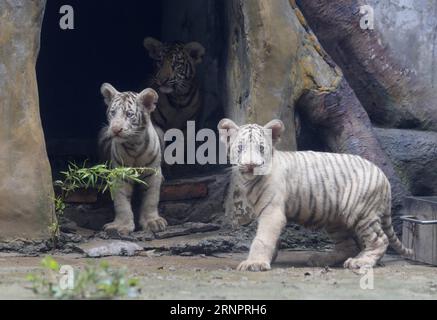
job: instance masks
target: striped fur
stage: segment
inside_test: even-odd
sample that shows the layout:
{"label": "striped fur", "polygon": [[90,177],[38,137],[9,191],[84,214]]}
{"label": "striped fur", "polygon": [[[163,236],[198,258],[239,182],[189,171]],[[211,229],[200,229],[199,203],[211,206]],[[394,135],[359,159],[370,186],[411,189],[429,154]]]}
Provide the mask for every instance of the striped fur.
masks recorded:
{"label": "striped fur", "polygon": [[180,43],[162,43],[155,39],[147,37],[144,41],[144,46],[148,51],[151,58],[155,60],[156,66],[156,72],[152,80],[151,86],[160,91],[160,98],[156,112],[152,114],[152,121],[165,131],[172,128],[184,129],[187,121],[196,119],[201,110],[201,100],[199,88],[195,79],[196,71],[196,65],[200,63],[205,52],[203,46],[196,42],[184,44]]}
{"label": "striped fur", "polygon": [[[248,259],[240,265],[238,269],[257,271],[270,269],[270,264],[275,255],[276,246],[281,232],[287,220],[315,229],[324,228],[335,242],[334,252],[329,256],[317,254],[308,262],[312,265],[333,265],[344,262],[346,268],[359,268],[363,266],[374,266],[384,254],[389,243],[400,255],[410,256],[413,252],[403,246],[394,232],[391,222],[391,191],[389,182],[383,172],[372,163],[356,155],[312,152],[282,152],[274,149],[274,144],[278,141],[283,130],[282,121],[274,120],[264,127],[252,124],[239,127],[229,119],[223,119],[219,125],[219,129],[236,130],[230,141],[230,152],[236,163],[236,172],[241,189],[245,192],[248,202],[252,207],[259,220],[257,235],[252,244]],[[271,171],[265,175],[254,175],[254,169],[266,166],[266,154],[272,150]],[[272,139],[268,138],[267,129],[271,129]]]}
{"label": "striped fur", "polygon": [[[140,210],[139,222],[142,228],[157,231],[164,230],[167,224],[165,220],[158,215],[158,206],[162,177],[160,172],[161,156],[161,150],[158,135],[150,119],[150,115],[156,107],[158,96],[154,89],[146,89],[140,93],[128,92],[119,92],[109,84],[102,84],[101,91],[107,105],[107,115],[108,125],[103,128],[99,135],[99,148],[103,159],[110,162],[112,166],[145,167],[158,169],[159,174],[147,173],[142,177],[147,184],[148,188],[142,188],[142,204]],[[131,200],[134,187],[132,182],[125,181],[116,191],[114,197],[115,221],[104,226],[104,230],[114,230],[121,234],[126,234],[133,231],[135,227],[131,204]]]}

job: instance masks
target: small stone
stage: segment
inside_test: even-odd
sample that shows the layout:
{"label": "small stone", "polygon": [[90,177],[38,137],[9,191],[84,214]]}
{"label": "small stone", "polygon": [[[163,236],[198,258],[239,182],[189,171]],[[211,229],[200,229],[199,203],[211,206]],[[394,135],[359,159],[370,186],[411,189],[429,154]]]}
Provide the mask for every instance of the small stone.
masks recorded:
{"label": "small stone", "polygon": [[136,244],[132,242],[117,241],[113,241],[113,242],[101,244],[84,250],[87,256],[95,258],[107,256],[131,256],[135,255],[137,251],[142,251],[143,248]]}
{"label": "small stone", "polygon": [[102,231],[97,233],[96,233],[95,237],[98,238],[105,240],[108,240],[110,237],[106,232]]}
{"label": "small stone", "polygon": [[320,274],[323,274],[321,275],[329,273],[331,270],[328,266],[325,266],[320,272]]}

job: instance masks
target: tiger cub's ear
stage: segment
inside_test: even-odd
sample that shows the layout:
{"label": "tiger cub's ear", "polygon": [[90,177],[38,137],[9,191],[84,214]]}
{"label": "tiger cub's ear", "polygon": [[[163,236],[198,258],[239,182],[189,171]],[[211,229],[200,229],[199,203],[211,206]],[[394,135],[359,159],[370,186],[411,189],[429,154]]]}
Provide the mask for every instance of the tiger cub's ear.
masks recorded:
{"label": "tiger cub's ear", "polygon": [[151,59],[158,60],[161,58],[163,45],[161,42],[151,37],[147,37],[149,38],[145,38],[143,44],[145,45],[144,46],[148,52]]}
{"label": "tiger cub's ear", "polygon": [[221,142],[226,143],[227,143],[228,139],[228,137],[230,137],[239,130],[239,126],[232,121],[232,120],[225,118],[219,122],[218,127],[220,139]]}
{"label": "tiger cub's ear", "polygon": [[103,83],[100,89],[100,90],[106,104],[109,107],[115,95],[116,95],[119,93],[112,85],[108,83]]}
{"label": "tiger cub's ear", "polygon": [[281,136],[285,129],[283,122],[280,120],[279,120],[276,119],[271,121],[264,126],[265,129],[270,129],[272,133],[272,136],[273,144],[279,143]]}
{"label": "tiger cub's ear", "polygon": [[159,97],[156,91],[150,88],[148,88],[139,93],[139,94],[137,98],[137,104],[140,106],[144,107],[145,110],[150,113],[154,111],[156,109],[156,105],[158,101],[158,97]]}
{"label": "tiger cub's ear", "polygon": [[184,48],[188,54],[193,60],[195,64],[198,64],[202,62],[202,59],[205,53],[205,49],[200,43],[196,42],[190,42],[184,46]]}

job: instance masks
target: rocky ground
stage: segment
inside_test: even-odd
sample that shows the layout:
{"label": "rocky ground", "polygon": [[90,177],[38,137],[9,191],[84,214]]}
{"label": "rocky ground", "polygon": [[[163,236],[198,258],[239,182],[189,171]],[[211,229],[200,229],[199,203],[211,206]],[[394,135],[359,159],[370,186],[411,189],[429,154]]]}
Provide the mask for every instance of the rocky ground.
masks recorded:
{"label": "rocky ground", "polygon": [[[256,222],[248,226],[235,229],[225,229],[214,223],[189,222],[179,225],[169,226],[166,231],[156,233],[137,231],[128,236],[124,236],[75,227],[70,229],[67,224],[63,224],[60,236],[56,241],[55,248],[52,240],[40,241],[30,241],[19,239],[6,243],[0,243],[0,252],[9,253],[17,253],[28,256],[34,256],[49,253],[65,254],[78,253],[87,256],[89,250],[93,250],[93,257],[104,255],[126,255],[125,250],[129,251],[134,250],[155,250],[171,254],[187,256],[199,254],[211,255],[216,253],[235,252],[244,252],[248,250],[256,229]],[[288,225],[281,237],[281,249],[330,249],[331,243],[323,233],[312,232],[296,225]],[[110,253],[98,253],[100,247],[105,247],[101,250],[110,250]]]}
{"label": "rocky ground", "polygon": [[[339,268],[309,268],[302,266],[311,252],[282,250],[271,271],[262,273],[239,272],[234,269],[246,255],[241,253],[216,254],[212,256],[198,255],[187,257],[181,256],[152,254],[127,257],[110,257],[104,258],[113,267],[127,267],[129,275],[139,278],[141,291],[138,298],[145,299],[437,299],[437,273],[434,267],[411,264],[392,256],[385,256],[384,265],[374,269],[373,289],[361,289],[360,284],[363,274]],[[0,299],[36,299],[41,297],[33,294],[25,278],[27,274],[39,269],[40,257],[25,257],[14,254],[2,253],[0,257]],[[81,268],[90,263],[97,263],[96,259],[86,258],[78,254],[60,254],[55,256],[59,263],[70,265],[74,268]]]}
{"label": "rocky ground", "polygon": [[63,233],[58,243],[59,249],[52,251],[50,242],[29,243],[20,239],[0,246],[0,299],[15,299],[24,298],[37,299],[42,297],[32,293],[26,275],[41,269],[40,262],[43,256],[50,254],[62,265],[70,265],[76,269],[83,269],[85,265],[106,261],[113,267],[126,267],[129,276],[138,278],[141,291],[138,298],[149,299],[437,299],[437,268],[429,266],[414,264],[394,256],[387,255],[384,259],[382,265],[373,270],[373,289],[364,289],[359,285],[364,281],[361,273],[339,268],[308,268],[305,264],[310,254],[315,251],[329,251],[331,244],[323,234],[313,233],[293,225],[288,227],[282,238],[282,249],[272,271],[261,273],[238,272],[234,268],[245,258],[254,230],[254,225],[236,230],[221,230],[217,224],[188,223],[180,226],[171,226],[166,232],[155,234],[138,232],[129,237],[122,237],[83,230],[75,233]]}

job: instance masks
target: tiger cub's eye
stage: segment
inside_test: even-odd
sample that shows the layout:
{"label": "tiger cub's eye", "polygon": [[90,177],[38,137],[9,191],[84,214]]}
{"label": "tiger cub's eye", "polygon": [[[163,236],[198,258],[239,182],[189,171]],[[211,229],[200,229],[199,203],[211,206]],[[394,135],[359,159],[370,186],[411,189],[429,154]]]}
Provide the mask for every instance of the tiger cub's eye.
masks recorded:
{"label": "tiger cub's eye", "polygon": [[126,115],[128,118],[132,118],[134,116],[134,112],[130,111],[128,111],[127,110]]}
{"label": "tiger cub's eye", "polygon": [[260,145],[259,149],[262,154],[264,154],[265,149],[264,145]]}
{"label": "tiger cub's eye", "polygon": [[110,111],[111,116],[115,116],[116,112],[116,110],[114,109]]}
{"label": "tiger cub's eye", "polygon": [[238,144],[238,151],[241,152],[242,152],[244,147],[243,146],[241,143],[239,146]]}

